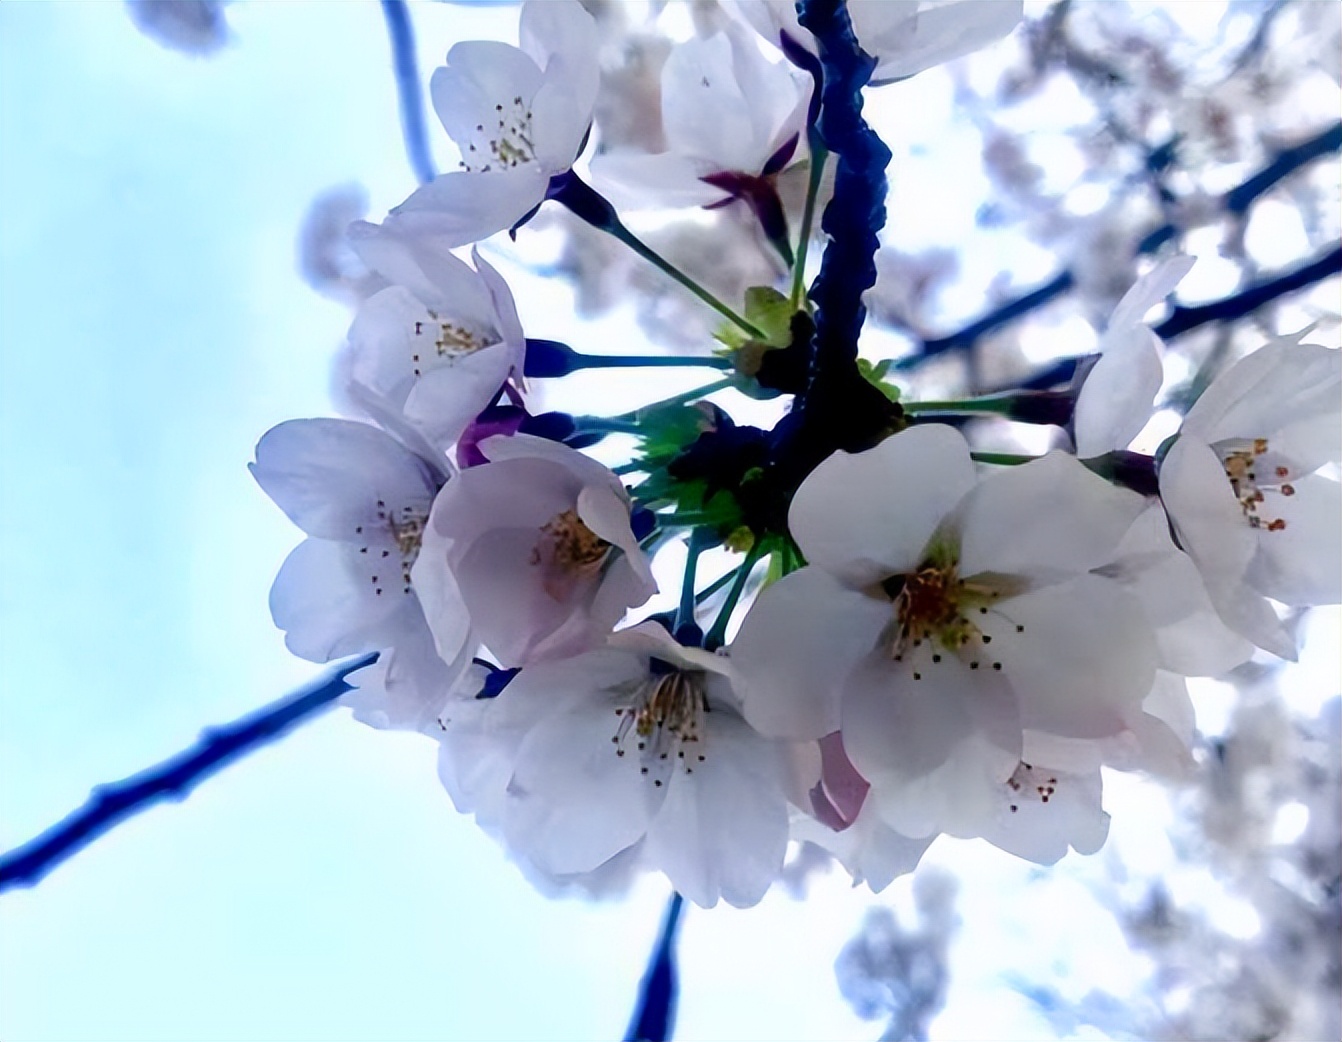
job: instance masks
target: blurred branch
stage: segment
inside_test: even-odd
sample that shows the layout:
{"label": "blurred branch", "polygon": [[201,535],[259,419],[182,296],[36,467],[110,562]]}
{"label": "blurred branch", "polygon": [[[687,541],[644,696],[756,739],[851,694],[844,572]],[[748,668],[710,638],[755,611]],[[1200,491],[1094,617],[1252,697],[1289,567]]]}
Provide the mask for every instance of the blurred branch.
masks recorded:
{"label": "blurred branch", "polygon": [[[909,369],[936,355],[969,349],[982,336],[1042,307],[1071,289],[1075,282],[1071,271],[1063,271],[1048,283],[1006,302],[957,331],[945,336],[923,340],[914,354],[896,363],[896,369]],[[1242,215],[1258,199],[1287,177],[1315,160],[1342,151],[1342,122],[1338,122],[1314,137],[1282,151],[1261,171],[1221,197],[1219,206],[1227,213]],[[1138,244],[1136,252],[1142,254],[1153,253],[1179,232],[1174,224],[1166,224],[1150,233]],[[1274,284],[1277,280],[1244,290],[1248,294]],[[1272,296],[1248,309],[1263,306]],[[1291,291],[1283,288],[1276,295]]]}
{"label": "blurred branch", "polygon": [[626,1042],[665,1042],[670,1039],[674,1026],[678,993],[678,984],[675,960],[675,949],[679,925],[683,914],[683,898],[676,892],[668,903],[660,932],[640,986],[639,996],[633,1019],[626,1035]]}
{"label": "blurred branch", "polygon": [[391,45],[399,102],[400,117],[405,145],[410,164],[419,183],[423,184],[434,179],[435,171],[429,148],[415,48],[414,32],[405,0],[381,0],[381,5]]}
{"label": "blurred branch", "polygon": [[[1286,295],[1309,287],[1328,277],[1342,273],[1342,243],[1336,243],[1328,251],[1303,265],[1278,276],[1252,284],[1224,298],[1192,307],[1176,307],[1165,321],[1154,327],[1154,331],[1164,340],[1169,340],[1209,323],[1231,321],[1244,317]],[[1012,383],[996,390],[1043,390],[1070,381],[1075,374],[1080,357],[1060,358],[1025,381]]]}
{"label": "blurred branch", "polygon": [[377,653],[369,653],[339,666],[300,691],[229,724],[204,730],[198,745],[155,766],[120,781],[96,787],[85,804],[39,836],[0,857],[0,891],[37,884],[54,867],[121,822],[161,800],[183,800],[200,782],[224,767],[287,733],[291,728],[329,707],[336,699],[353,688],[345,679],[350,673],[376,661]]}

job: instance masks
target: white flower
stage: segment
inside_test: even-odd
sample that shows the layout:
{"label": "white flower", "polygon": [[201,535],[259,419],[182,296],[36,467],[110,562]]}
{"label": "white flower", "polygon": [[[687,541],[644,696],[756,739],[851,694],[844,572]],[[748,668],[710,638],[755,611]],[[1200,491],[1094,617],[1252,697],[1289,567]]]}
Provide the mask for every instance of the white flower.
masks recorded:
{"label": "white flower", "polygon": [[[851,0],[847,7],[861,48],[878,60],[871,79],[873,84],[898,80],[979,49],[1012,32],[1024,13],[1021,0]],[[787,32],[799,43],[815,54],[817,47],[810,33],[800,27],[793,0],[734,0],[737,12],[770,43],[778,47],[782,30]]]}
{"label": "white flower", "polygon": [[[464,471],[447,484],[434,503],[423,546],[413,570],[414,584],[426,601],[461,596],[478,638],[507,668],[574,654],[601,644],[628,608],[641,604],[656,591],[649,566],[630,528],[630,500],[618,478],[604,466],[565,445],[521,434],[487,439],[480,446],[491,462]],[[450,616],[426,605],[428,621],[442,647],[440,620],[446,623],[446,644],[453,647],[460,638]]]}
{"label": "white flower", "polygon": [[511,293],[501,275],[473,250],[474,271],[433,237],[408,236],[394,226],[379,226],[358,222],[350,229],[351,242],[367,265],[392,283],[362,303],[349,332],[351,379],[376,393],[440,450],[447,450],[495,396],[509,376],[521,376],[526,343]]}
{"label": "white flower", "polygon": [[626,151],[598,156],[592,162],[593,178],[614,189],[612,198],[671,206],[707,205],[723,199],[723,186],[715,187],[704,179],[725,174],[753,177],[775,173],[784,166],[804,129],[809,82],[802,82],[787,64],[767,61],[753,40],[742,39],[738,32],[717,33],[707,39],[695,38],[674,47],[661,74],[662,118],[668,150],[653,155]]}
{"label": "white flower", "polygon": [[431,94],[436,113],[461,152],[461,169],[441,175],[415,192],[390,215],[387,222],[412,235],[429,234],[450,246],[468,245],[514,225],[544,200],[551,177],[567,172],[579,153],[591,122],[599,78],[596,28],[577,0],[529,0],[522,8],[519,32],[521,49],[490,40],[457,43],[431,78]]}
{"label": "white flower", "polygon": [[845,747],[889,826],[914,839],[940,831],[976,835],[1021,759],[1023,729],[1086,739],[1121,733],[1127,715],[1152,688],[1156,645],[1139,603],[1115,583],[1089,573],[1109,560],[1142,502],[1094,476],[1071,457],[1057,452],[978,482],[964,437],[949,427],[930,425],[911,428],[860,454],[835,453],[808,476],[791,503],[788,528],[810,564],[764,590],[748,613],[732,647],[747,719],[764,733],[803,739],[841,729]]}
{"label": "white flower", "polygon": [[1342,598],[1342,557],[1337,534],[1342,526],[1342,485],[1319,471],[1342,456],[1342,354],[1324,347],[1299,343],[1297,337],[1282,337],[1242,359],[1215,380],[1188,412],[1178,437],[1160,465],[1160,494],[1181,544],[1197,566],[1215,606],[1228,626],[1263,648],[1285,658],[1295,658],[1295,647],[1267,598],[1298,606],[1338,603]]}
{"label": "white flower", "polygon": [[788,813],[784,787],[786,746],[760,736],[740,718],[722,657],[678,646],[654,623],[615,635],[610,645],[567,660],[526,667],[484,711],[505,719],[494,727],[523,729],[507,788],[502,827],[508,846],[551,876],[569,877],[594,871],[638,843],[643,861],[665,873],[674,887],[695,904],[711,908],[720,898],[738,907],[760,901],[782,867],[788,835]]}
{"label": "white flower", "polygon": [[1117,304],[1099,344],[1099,358],[1087,375],[1076,402],[1073,424],[1077,457],[1087,460],[1126,447],[1148,422],[1157,393],[1163,382],[1162,341],[1141,319],[1151,308],[1165,299],[1195,264],[1194,259],[1180,254],[1163,262],[1138,280]]}
{"label": "white flower", "polygon": [[[317,662],[373,650],[385,652],[374,666],[361,670],[354,681],[363,691],[350,699],[361,719],[379,726],[421,730],[434,718],[437,700],[464,666],[468,624],[461,605],[440,604],[458,630],[455,644],[443,639],[436,654],[411,575],[433,499],[446,477],[446,461],[435,462],[409,451],[388,434],[370,425],[342,419],[289,420],[268,431],[259,442],[251,472],[266,493],[309,536],[284,561],[269,596],[272,614],[293,654]],[[437,628],[445,637],[450,627],[445,620]]]}

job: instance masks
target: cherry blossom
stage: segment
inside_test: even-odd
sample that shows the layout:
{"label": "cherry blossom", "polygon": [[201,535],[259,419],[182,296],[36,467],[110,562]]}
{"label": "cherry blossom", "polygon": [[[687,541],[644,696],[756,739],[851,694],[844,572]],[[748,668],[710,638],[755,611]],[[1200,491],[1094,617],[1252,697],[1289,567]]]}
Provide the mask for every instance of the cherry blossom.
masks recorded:
{"label": "cherry blossom", "polygon": [[674,206],[706,205],[724,200],[724,193],[752,198],[767,187],[764,177],[778,172],[791,158],[804,128],[809,87],[787,64],[767,61],[754,41],[733,30],[677,44],[668,56],[661,75],[662,120],[668,149],[654,154],[626,151],[603,154],[592,161],[592,174],[616,200]]}
{"label": "cherry blossom", "polygon": [[398,411],[438,449],[447,450],[498,393],[505,380],[521,373],[525,340],[511,292],[500,274],[473,250],[474,270],[451,253],[438,239],[406,235],[398,228],[357,222],[350,230],[351,242],[367,265],[391,283],[362,304],[349,332],[351,379],[380,396],[388,408]]}
{"label": "cherry blossom", "polygon": [[[985,47],[1011,32],[1021,20],[1023,9],[1021,0],[858,0],[847,6],[861,48],[878,60],[872,78],[873,85],[901,79]],[[782,31],[814,53],[816,48],[813,36],[799,25],[795,4],[788,0],[735,0],[734,9],[762,36],[777,47]]]}
{"label": "cherry blossom", "polygon": [[609,869],[613,859],[623,858],[664,872],[679,892],[706,908],[722,900],[743,907],[759,901],[782,866],[788,836],[787,745],[761,737],[741,719],[724,657],[677,645],[658,624],[649,623],[615,634],[609,644],[574,657],[525,667],[496,698],[458,706],[444,723],[440,772],[459,809],[471,810],[488,830],[500,832],[512,856],[545,879],[568,883]]}
{"label": "cherry blossom", "polygon": [[596,26],[577,0],[529,0],[522,8],[519,31],[520,48],[493,41],[466,41],[452,46],[445,65],[434,72],[430,86],[434,110],[461,152],[460,169],[436,177],[393,210],[386,223],[409,235],[428,235],[449,246],[467,245],[517,224],[544,200],[552,177],[567,172],[580,152],[591,122],[599,80]]}
{"label": "cherry blossom", "polygon": [[[1214,381],[1187,414],[1178,436],[1159,468],[1160,495],[1182,546],[1198,567],[1214,605],[1229,626],[1264,649],[1285,658],[1295,658],[1295,647],[1268,600],[1299,606],[1338,603],[1342,598],[1342,553],[1336,536],[1342,524],[1342,489],[1334,474],[1342,449],[1342,410],[1338,406],[1342,379],[1342,356],[1335,350],[1304,343],[1292,336],[1279,338],[1237,362]],[[1334,476],[1323,472],[1331,463]]]}
{"label": "cherry blossom", "polygon": [[[414,571],[414,582],[427,601],[464,602],[478,638],[504,666],[513,667],[585,651],[602,643],[628,608],[641,604],[656,591],[649,567],[630,526],[631,501],[617,477],[599,463],[566,446],[540,438],[519,434],[485,439],[479,446],[490,462],[464,471],[445,486],[434,503]],[[442,647],[458,646],[460,630],[451,614],[426,605],[429,624]]]}
{"label": "cherry blossom", "polygon": [[377,726],[422,730],[433,719],[437,702],[464,666],[467,625],[461,604],[439,606],[459,627],[455,644],[433,642],[411,576],[435,494],[446,479],[446,462],[417,455],[375,426],[343,419],[298,419],[275,426],[260,439],[251,472],[266,493],[308,536],[284,561],[271,589],[270,608],[292,653],[318,663],[370,650],[385,651],[376,664],[358,672],[353,681],[362,691],[349,699],[359,717]]}
{"label": "cherry blossom", "polygon": [[808,476],[791,503],[788,528],[810,564],[766,589],[751,608],[732,647],[747,719],[765,733],[805,740],[841,729],[846,750],[889,826],[914,839],[939,831],[976,835],[1021,760],[1023,730],[1094,740],[1126,729],[1125,718],[1150,690],[1156,665],[1156,644],[1139,602],[1116,583],[1090,573],[1109,560],[1142,501],[1112,487],[1060,452],[979,481],[962,435],[948,427],[930,425],[910,429],[861,454],[835,453]]}

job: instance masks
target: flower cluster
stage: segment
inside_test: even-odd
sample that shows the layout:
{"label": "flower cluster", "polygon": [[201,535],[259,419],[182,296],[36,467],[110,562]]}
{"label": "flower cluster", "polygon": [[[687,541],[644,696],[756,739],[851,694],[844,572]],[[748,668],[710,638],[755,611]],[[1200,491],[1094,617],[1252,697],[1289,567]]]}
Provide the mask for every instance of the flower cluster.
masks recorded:
{"label": "flower cluster", "polygon": [[[778,877],[790,839],[816,842],[875,890],[912,868],[936,836],[978,837],[1041,864],[1103,845],[1102,766],[1175,774],[1187,767],[1193,720],[1184,677],[1219,675],[1261,650],[1294,654],[1275,607],[1339,601],[1339,353],[1292,337],[1269,343],[1221,373],[1154,457],[1130,451],[1162,387],[1161,341],[1142,320],[1173,291],[1191,263],[1175,255],[1158,264],[1118,305],[1087,377],[1071,388],[949,403],[904,402],[880,365],[857,359],[860,283],[873,258],[847,229],[883,216],[880,148],[859,117],[861,85],[896,80],[995,40],[1015,26],[1019,4],[916,1],[836,5],[738,1],[740,21],[672,48],[660,80],[661,152],[605,147],[599,120],[599,32],[576,0],[532,0],[521,9],[520,45],[458,43],[431,80],[435,110],[461,153],[460,167],[423,186],[379,224],[356,223],[349,241],[382,287],[363,302],[350,330],[349,398],[361,418],[289,420],[261,438],[252,473],[307,537],[281,566],[270,607],[294,654],[317,661],[377,650],[349,703],[367,724],[422,732],[439,743],[442,784],[541,886],[606,893],[651,868],[696,904],[754,905]],[[547,199],[624,245],[696,294],[723,318],[717,353],[678,360],[727,372],[725,382],[613,418],[538,411],[544,381],[583,367],[678,361],[589,355],[524,333],[506,280],[473,249],[470,264],[451,251],[521,227]],[[780,255],[783,285],[752,287],[740,302],[718,300],[628,231],[611,203],[741,208]],[[974,451],[960,427],[981,413],[1055,426],[1058,448],[1035,458]],[[833,155],[840,170],[822,275],[805,290],[806,250],[822,165]],[[772,430],[743,425],[701,398],[728,385],[753,398],[791,396],[790,412]],[[658,592],[653,558],[683,540],[688,552],[675,612],[639,612]],[[613,430],[634,435],[639,447],[617,473],[581,451]],[[811,191],[799,216],[776,190],[780,171],[805,163]],[[728,565],[719,582],[699,584],[698,563],[713,558]],[[591,147],[590,184],[573,170]]]}

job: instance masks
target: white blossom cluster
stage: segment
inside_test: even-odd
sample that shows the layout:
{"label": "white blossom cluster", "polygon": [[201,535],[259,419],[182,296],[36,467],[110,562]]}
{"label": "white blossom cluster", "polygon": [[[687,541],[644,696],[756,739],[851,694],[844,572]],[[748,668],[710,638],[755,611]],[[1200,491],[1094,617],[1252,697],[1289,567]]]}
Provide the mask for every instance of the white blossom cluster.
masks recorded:
{"label": "white blossom cluster", "polygon": [[[1149,420],[1164,377],[1160,340],[1143,321],[1190,269],[1187,257],[1168,255],[1136,282],[1113,313],[1090,372],[1070,396],[1069,446],[1030,459],[974,451],[959,429],[908,401],[873,446],[826,455],[799,480],[773,530],[714,506],[746,498],[753,471],[689,509],[677,465],[702,433],[726,437],[732,422],[719,408],[674,406],[639,428],[645,451],[617,473],[546,429],[526,373],[530,347],[506,280],[472,248],[469,264],[453,251],[523,224],[580,161],[604,196],[620,206],[725,207],[755,213],[768,241],[781,177],[806,165],[811,78],[775,54],[781,32],[802,51],[815,46],[787,2],[737,0],[739,18],[669,49],[659,73],[660,129],[584,158],[604,134],[598,26],[575,0],[524,4],[517,47],[489,40],[456,44],[430,82],[435,112],[460,151],[460,166],[421,187],[379,224],[355,223],[349,242],[381,288],[363,300],[349,332],[348,398],[364,418],[289,420],[261,438],[252,469],[259,484],[307,535],[279,569],[270,608],[293,653],[318,662],[378,650],[349,703],[367,724],[422,732],[440,743],[440,777],[460,812],[472,814],[540,885],[605,892],[650,868],[696,904],[754,905],[779,876],[790,839],[817,843],[874,890],[913,868],[936,836],[978,837],[1039,864],[1101,848],[1108,832],[1099,772],[1105,766],[1177,775],[1189,765],[1194,720],[1184,678],[1221,675],[1260,650],[1289,659],[1296,651],[1277,609],[1342,601],[1339,551],[1342,357],[1302,333],[1269,341],[1219,374],[1154,458],[1127,451]],[[873,84],[903,78],[994,41],[1017,23],[1018,4],[911,0],[851,5],[857,36],[877,61]],[[731,594],[703,647],[691,567],[675,623],[637,611],[658,593],[651,556],[686,531],[738,555]],[[768,335],[726,342],[734,386],[748,393],[808,301],[793,299],[780,324],[752,288],[744,313]],[[665,457],[652,450],[688,424],[694,430]],[[754,600],[738,602],[757,563],[764,579]],[[779,285],[797,262],[783,238]]]}

